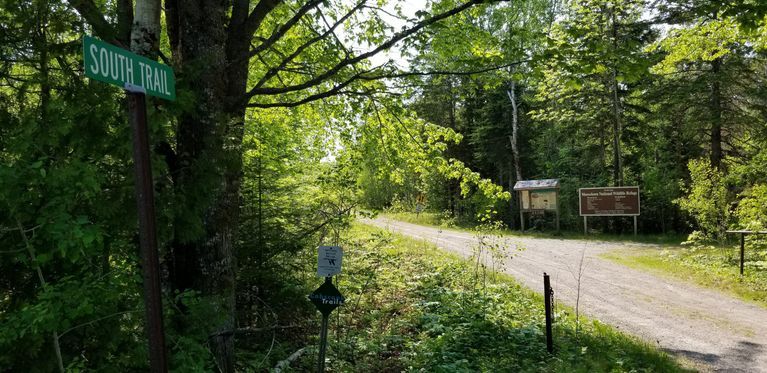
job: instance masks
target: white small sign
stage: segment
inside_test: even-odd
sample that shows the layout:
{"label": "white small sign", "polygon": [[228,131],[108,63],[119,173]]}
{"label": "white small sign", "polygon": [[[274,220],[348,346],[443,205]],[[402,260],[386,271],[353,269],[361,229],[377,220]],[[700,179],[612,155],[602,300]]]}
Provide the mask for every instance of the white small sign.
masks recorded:
{"label": "white small sign", "polygon": [[341,269],[343,252],[340,246],[320,246],[319,249],[318,259],[317,276],[322,277],[332,276],[341,272]]}

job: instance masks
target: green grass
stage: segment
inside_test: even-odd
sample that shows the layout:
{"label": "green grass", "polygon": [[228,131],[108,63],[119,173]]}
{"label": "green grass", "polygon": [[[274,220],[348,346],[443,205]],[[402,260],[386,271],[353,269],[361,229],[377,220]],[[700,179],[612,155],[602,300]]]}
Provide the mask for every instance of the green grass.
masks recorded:
{"label": "green grass", "polygon": [[[430,243],[391,234],[373,227],[356,224],[343,241],[344,251],[343,273],[337,279],[338,288],[346,297],[346,304],[331,315],[327,367],[331,371],[383,372],[416,371],[443,372],[668,372],[687,371],[674,360],[654,347],[597,322],[582,318],[577,333],[575,319],[570,309],[560,307],[557,311],[555,327],[555,353],[550,355],[545,349],[543,300],[541,296],[523,288],[510,277],[490,271],[479,273],[467,261],[439,250]],[[301,371],[311,371],[316,361],[316,353],[310,352],[292,364],[292,368]],[[316,345],[318,330],[308,330],[310,346]],[[321,282],[314,277],[311,281],[316,287]]]}
{"label": "green grass", "polygon": [[626,249],[612,251],[601,255],[605,258],[633,268],[649,271],[656,274],[689,282],[708,288],[717,290],[749,302],[755,303],[763,307],[767,307],[767,253],[764,249],[750,248],[747,245],[745,274],[742,278],[739,274],[739,249],[735,247],[719,248],[713,247],[691,248],[678,246],[664,249]]}
{"label": "green grass", "polygon": [[[501,233],[507,236],[566,239],[593,240],[617,242],[635,242],[655,244],[667,246],[676,246],[686,240],[687,236],[678,234],[640,234],[636,236],[630,233],[620,235],[603,233],[586,235],[579,231],[561,231],[560,233],[554,232],[527,231],[523,233],[511,230],[503,230]],[[426,212],[418,214],[406,212],[395,213],[387,212],[378,214],[382,217],[417,224],[452,229],[462,231],[470,231],[476,227],[475,223],[466,222],[462,223],[457,223],[453,220],[444,218],[441,214]]]}

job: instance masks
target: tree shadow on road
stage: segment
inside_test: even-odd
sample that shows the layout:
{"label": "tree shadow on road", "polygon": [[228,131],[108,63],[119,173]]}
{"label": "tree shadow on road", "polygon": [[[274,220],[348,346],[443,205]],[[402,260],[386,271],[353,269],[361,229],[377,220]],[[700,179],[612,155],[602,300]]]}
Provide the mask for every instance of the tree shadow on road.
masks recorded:
{"label": "tree shadow on road", "polygon": [[739,341],[737,345],[729,348],[721,355],[681,349],[664,349],[669,353],[676,356],[680,356],[695,362],[702,363],[708,366],[713,367],[717,370],[721,370],[729,372],[751,372],[766,371],[767,367],[763,366],[757,361],[757,357],[765,353],[765,348],[763,345],[747,341]]}

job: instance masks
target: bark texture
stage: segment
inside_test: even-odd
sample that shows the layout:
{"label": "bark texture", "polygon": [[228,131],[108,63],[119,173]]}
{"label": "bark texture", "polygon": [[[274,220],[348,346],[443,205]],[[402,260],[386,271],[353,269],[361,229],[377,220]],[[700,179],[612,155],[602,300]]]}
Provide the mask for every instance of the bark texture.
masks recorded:
{"label": "bark texture", "polygon": [[507,92],[512,106],[512,133],[510,137],[511,146],[513,157],[514,166],[516,181],[522,180],[521,164],[518,146],[518,130],[519,126],[518,121],[518,105],[516,95],[516,85],[513,79]]}
{"label": "bark texture", "polygon": [[[234,280],[235,264],[234,241],[239,213],[239,189],[241,174],[241,156],[240,151],[244,110],[233,110],[229,96],[238,86],[242,95],[247,78],[247,63],[229,64],[234,54],[246,52],[250,40],[243,35],[241,40],[228,44],[227,20],[228,2],[223,0],[170,2],[173,27],[169,27],[170,39],[174,45],[173,58],[183,88],[194,96],[195,105],[178,118],[176,149],[179,168],[174,171],[175,190],[179,201],[191,208],[193,220],[184,215],[177,218],[175,228],[177,233],[171,252],[171,286],[178,290],[196,289],[217,305],[221,320],[211,332],[210,342],[219,370],[225,372],[234,372],[234,347],[235,309]],[[227,53],[227,45],[234,45],[235,52]],[[188,232],[201,231],[200,235],[190,237]]]}

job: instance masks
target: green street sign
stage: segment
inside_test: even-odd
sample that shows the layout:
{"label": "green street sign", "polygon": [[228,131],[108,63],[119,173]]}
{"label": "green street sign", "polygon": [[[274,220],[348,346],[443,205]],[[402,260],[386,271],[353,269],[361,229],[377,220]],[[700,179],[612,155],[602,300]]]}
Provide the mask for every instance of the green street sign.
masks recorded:
{"label": "green street sign", "polygon": [[83,36],[83,55],[85,75],[89,78],[118,86],[132,92],[141,92],[149,95],[175,101],[175,80],[172,69],[168,66],[151,60],[110,44],[89,36]]}

